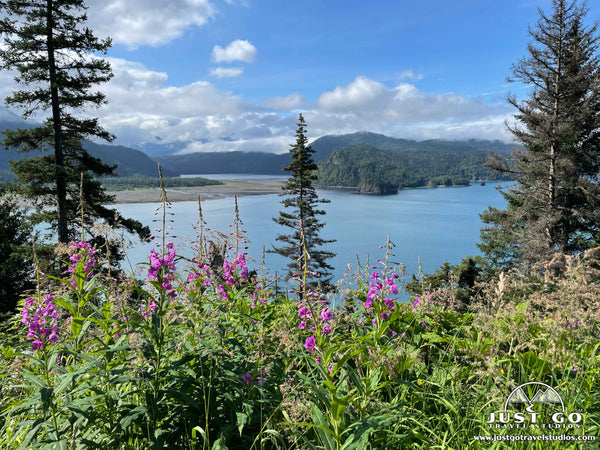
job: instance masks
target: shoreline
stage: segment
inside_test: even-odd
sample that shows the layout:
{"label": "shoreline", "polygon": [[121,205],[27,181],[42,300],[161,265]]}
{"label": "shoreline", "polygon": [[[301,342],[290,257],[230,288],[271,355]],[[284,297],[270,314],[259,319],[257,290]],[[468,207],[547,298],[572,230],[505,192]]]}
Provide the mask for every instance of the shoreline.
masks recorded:
{"label": "shoreline", "polygon": [[[224,180],[224,185],[215,185],[192,187],[186,187],[166,188],[167,200],[171,202],[196,201],[200,196],[200,201],[229,198],[235,195],[240,196],[275,194],[281,193],[281,187],[289,180],[280,178],[253,179],[241,178],[239,179]],[[143,188],[139,189],[107,192],[116,198],[112,204],[135,203],[157,203],[161,201],[161,195],[160,188]],[[474,186],[472,185],[462,185],[446,186],[442,185],[431,187],[425,186],[400,188],[399,191],[413,189],[425,189],[461,187]],[[325,190],[356,191],[357,187],[331,186],[316,186]]]}
{"label": "shoreline", "polygon": [[[178,187],[165,189],[168,202],[197,201],[199,196],[201,201],[233,197],[234,195],[241,196],[255,195],[276,194],[281,192],[281,188],[287,181],[287,179],[277,178],[253,179],[242,179],[224,180],[224,185],[214,185],[194,187]],[[112,204],[133,203],[156,203],[161,201],[161,192],[160,188],[145,188],[139,189],[107,192],[116,198]]]}

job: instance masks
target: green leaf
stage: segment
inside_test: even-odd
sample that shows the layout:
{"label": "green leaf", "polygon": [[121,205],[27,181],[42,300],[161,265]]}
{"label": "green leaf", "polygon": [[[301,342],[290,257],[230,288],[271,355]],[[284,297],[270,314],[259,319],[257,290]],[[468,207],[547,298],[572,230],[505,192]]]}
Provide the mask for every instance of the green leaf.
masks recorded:
{"label": "green leaf", "polygon": [[24,379],[28,381],[32,384],[41,388],[46,387],[46,383],[44,382],[38,377],[30,373],[23,373],[22,375]]}
{"label": "green leaf", "polygon": [[147,412],[147,408],[141,405],[127,412],[125,416],[121,418],[120,422],[120,426],[124,429],[130,426],[132,422],[141,416],[145,415]]}
{"label": "green leaf", "polygon": [[314,424],[309,424],[310,426],[315,428],[317,433],[321,440],[321,441],[327,450],[333,450],[337,448],[336,441],[336,435],[334,431],[328,426],[329,424],[325,419],[325,417],[320,410],[318,406],[311,402],[310,407]]}
{"label": "green leaf", "polygon": [[210,448],[213,450],[228,450],[228,448],[225,442],[225,438],[224,436],[220,436],[213,444],[214,445]]}
{"label": "green leaf", "polygon": [[207,436],[203,428],[199,426],[197,426],[192,429],[192,440],[194,441],[194,445],[196,444],[198,439],[197,436],[198,432],[202,437],[202,448],[204,448],[204,446],[208,444],[208,441]]}
{"label": "green leaf", "polygon": [[240,435],[241,437],[242,435],[243,430],[244,426],[248,423],[249,416],[246,413],[242,412],[238,412],[236,413],[237,421],[237,425]]}

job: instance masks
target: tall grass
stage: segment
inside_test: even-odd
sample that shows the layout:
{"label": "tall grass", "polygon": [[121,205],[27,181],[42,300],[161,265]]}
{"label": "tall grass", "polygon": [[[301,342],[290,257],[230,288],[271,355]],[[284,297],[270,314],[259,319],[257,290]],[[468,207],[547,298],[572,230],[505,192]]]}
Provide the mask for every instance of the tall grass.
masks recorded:
{"label": "tall grass", "polygon": [[[598,448],[598,442],[531,441],[509,442],[475,440],[480,436],[561,435],[597,437],[600,430],[600,342],[600,276],[597,253],[591,252],[579,258],[566,258],[559,274],[542,266],[527,274],[502,274],[494,281],[480,287],[468,310],[448,308],[451,290],[429,292],[427,286],[408,302],[400,303],[402,274],[389,258],[394,247],[388,240],[376,265],[362,267],[355,286],[343,292],[343,307],[333,308],[322,294],[305,290],[299,273],[300,302],[292,295],[275,294],[263,268],[248,268],[241,243],[245,240],[237,204],[232,232],[223,246],[206,243],[201,216],[197,258],[187,262],[179,259],[168,235],[169,204],[163,189],[156,249],[150,254],[145,279],[139,281],[108,267],[108,262],[82,239],[65,250],[68,269],[63,277],[49,280],[39,273],[38,290],[23,300],[22,309],[3,332],[0,365],[1,448],[13,449],[46,448],[160,449],[249,449],[268,448],[355,449]],[[491,413],[500,412],[511,389],[531,381],[544,383],[559,391],[568,413],[578,412],[583,420],[571,429],[493,427],[487,422]],[[535,405],[542,412],[553,405]]]}

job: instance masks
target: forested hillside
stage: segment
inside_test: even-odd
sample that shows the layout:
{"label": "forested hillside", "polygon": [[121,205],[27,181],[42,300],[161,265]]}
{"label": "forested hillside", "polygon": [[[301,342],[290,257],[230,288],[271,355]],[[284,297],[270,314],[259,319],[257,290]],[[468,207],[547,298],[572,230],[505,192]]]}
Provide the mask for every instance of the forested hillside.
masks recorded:
{"label": "forested hillside", "polygon": [[319,161],[332,154],[335,149],[359,145],[368,145],[379,149],[405,152],[406,151],[416,151],[459,152],[459,153],[476,151],[506,154],[514,148],[514,144],[509,144],[498,141],[481,140],[477,139],[463,140],[447,140],[435,139],[420,141],[396,138],[369,132],[357,132],[357,133],[341,135],[330,135],[319,138],[312,142],[311,146],[315,151],[315,160]]}
{"label": "forested hillside", "polygon": [[379,149],[369,145],[356,145],[345,148],[339,148],[319,163],[319,181],[322,185],[352,187],[359,187],[362,193],[394,193],[398,188],[443,185],[466,185],[471,180],[488,180],[499,179],[499,173],[485,167],[486,151],[465,151],[461,152],[422,150],[413,150],[399,151]]}

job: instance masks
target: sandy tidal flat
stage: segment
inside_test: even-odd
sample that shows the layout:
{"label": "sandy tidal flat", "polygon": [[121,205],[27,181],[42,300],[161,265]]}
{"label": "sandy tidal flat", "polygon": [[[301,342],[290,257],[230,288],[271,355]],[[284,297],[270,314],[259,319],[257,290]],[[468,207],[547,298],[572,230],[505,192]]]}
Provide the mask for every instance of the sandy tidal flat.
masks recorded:
{"label": "sandy tidal flat", "polygon": [[[195,187],[186,187],[166,188],[167,199],[172,202],[181,201],[196,201],[199,195],[201,201],[229,197],[236,195],[240,196],[249,195],[256,195],[280,193],[282,185],[286,183],[287,179],[277,178],[267,178],[263,179],[247,179],[225,180],[223,185],[219,185]],[[157,202],[161,200],[160,188],[149,188],[147,189],[140,189],[110,192],[115,198],[115,203],[150,203]]]}

